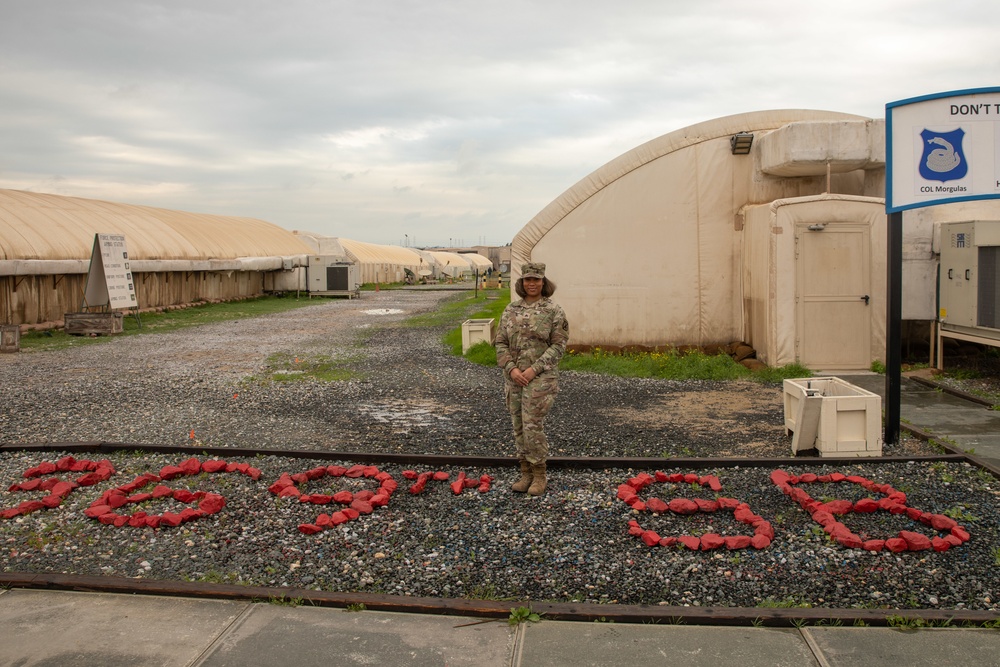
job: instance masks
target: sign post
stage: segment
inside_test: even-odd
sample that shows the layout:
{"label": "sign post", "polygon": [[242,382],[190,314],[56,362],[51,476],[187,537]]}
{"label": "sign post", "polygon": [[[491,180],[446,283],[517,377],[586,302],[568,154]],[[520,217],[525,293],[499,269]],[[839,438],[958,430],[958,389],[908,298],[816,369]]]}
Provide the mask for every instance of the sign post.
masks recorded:
{"label": "sign post", "polygon": [[112,311],[116,309],[133,309],[138,322],[138,305],[125,237],[123,234],[99,234],[95,235],[89,271],[83,299],[82,311],[88,308],[102,307]]}
{"label": "sign post", "polygon": [[897,441],[900,428],[902,264],[903,210],[970,200],[1000,198],[1000,87],[947,92],[906,99],[886,104],[886,211],[888,215],[887,247],[886,418],[884,442],[889,445]]}

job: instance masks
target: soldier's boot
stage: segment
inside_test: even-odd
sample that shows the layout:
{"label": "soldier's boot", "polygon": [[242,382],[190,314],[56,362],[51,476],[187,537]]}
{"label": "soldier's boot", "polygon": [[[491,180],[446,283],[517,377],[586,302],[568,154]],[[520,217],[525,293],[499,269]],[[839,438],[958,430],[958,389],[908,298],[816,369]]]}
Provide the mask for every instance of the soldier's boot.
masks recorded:
{"label": "soldier's boot", "polygon": [[537,496],[542,495],[545,491],[547,486],[546,473],[546,461],[535,464],[531,464],[531,469],[532,481],[527,491],[528,495]]}
{"label": "soldier's boot", "polygon": [[533,480],[531,463],[524,459],[520,459],[520,471],[521,475],[518,481],[512,485],[512,489],[514,492],[523,493],[527,491]]}

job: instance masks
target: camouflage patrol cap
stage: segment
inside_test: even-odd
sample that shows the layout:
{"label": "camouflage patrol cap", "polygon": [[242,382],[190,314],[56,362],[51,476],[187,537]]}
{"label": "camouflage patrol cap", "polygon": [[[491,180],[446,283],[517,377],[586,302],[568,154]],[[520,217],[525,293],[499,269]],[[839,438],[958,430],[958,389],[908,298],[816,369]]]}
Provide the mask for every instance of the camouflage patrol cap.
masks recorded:
{"label": "camouflage patrol cap", "polygon": [[522,265],[521,270],[521,274],[522,278],[532,277],[539,278],[544,278],[546,265],[543,263],[530,262]]}

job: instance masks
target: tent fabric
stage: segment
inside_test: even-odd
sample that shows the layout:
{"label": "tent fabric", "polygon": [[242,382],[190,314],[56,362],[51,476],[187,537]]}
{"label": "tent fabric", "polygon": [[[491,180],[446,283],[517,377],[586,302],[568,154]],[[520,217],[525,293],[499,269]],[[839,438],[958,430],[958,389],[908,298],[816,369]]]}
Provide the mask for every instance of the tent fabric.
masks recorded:
{"label": "tent fabric", "polygon": [[383,283],[400,282],[404,280],[406,268],[416,272],[425,267],[425,263],[422,257],[416,252],[408,248],[361,242],[344,238],[339,238],[340,243],[352,261],[359,265],[361,283]]}
{"label": "tent fabric", "polygon": [[476,253],[466,253],[459,253],[462,258],[469,263],[473,271],[477,271],[481,275],[487,271],[485,270],[492,268],[493,264],[488,258]]}
{"label": "tent fabric", "polygon": [[304,232],[295,230],[293,234],[307,245],[311,250],[313,255],[320,256],[342,258],[346,261],[349,261],[347,253],[343,246],[338,238],[326,236],[311,232]]}
{"label": "tent fabric", "polygon": [[188,260],[231,259],[252,257],[299,256],[309,253],[309,248],[286,230],[260,219],[194,213],[48,194],[0,189],[0,260],[90,260],[95,233],[119,233],[125,235],[130,257],[134,260]]}
{"label": "tent fabric", "polygon": [[425,252],[429,254],[436,264],[435,271],[435,275],[455,278],[473,270],[466,255],[447,251],[435,251],[429,250]]}
{"label": "tent fabric", "polygon": [[[596,170],[548,205],[517,234],[512,245],[512,276],[515,280],[524,261],[545,262],[558,288],[554,298],[562,305],[573,328],[573,343],[595,345],[706,345],[741,340],[743,333],[740,260],[742,237],[739,209],[748,202],[764,202],[823,193],[827,179],[762,177],[756,169],[753,155],[732,155],[729,138],[737,132],[748,131],[759,137],[792,122],[858,120],[862,117],[834,112],[800,110],[750,112],[713,120],[673,132],[639,146]],[[831,176],[835,192],[863,196],[879,184],[860,170]]]}

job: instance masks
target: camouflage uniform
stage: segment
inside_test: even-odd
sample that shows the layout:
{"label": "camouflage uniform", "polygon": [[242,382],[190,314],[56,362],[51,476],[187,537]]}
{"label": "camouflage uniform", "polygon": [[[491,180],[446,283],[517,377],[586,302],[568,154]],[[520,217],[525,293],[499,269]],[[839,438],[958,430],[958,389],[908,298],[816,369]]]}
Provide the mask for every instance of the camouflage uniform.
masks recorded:
{"label": "camouflage uniform", "polygon": [[[548,456],[548,445],[543,429],[543,423],[558,391],[558,364],[565,351],[569,333],[568,323],[561,307],[545,296],[530,304],[521,299],[511,303],[502,315],[495,341],[498,365],[504,369],[506,403],[512,418],[517,456],[533,464],[544,463]],[[510,379],[510,373],[515,367],[525,372],[530,366],[537,375],[523,388]]]}

